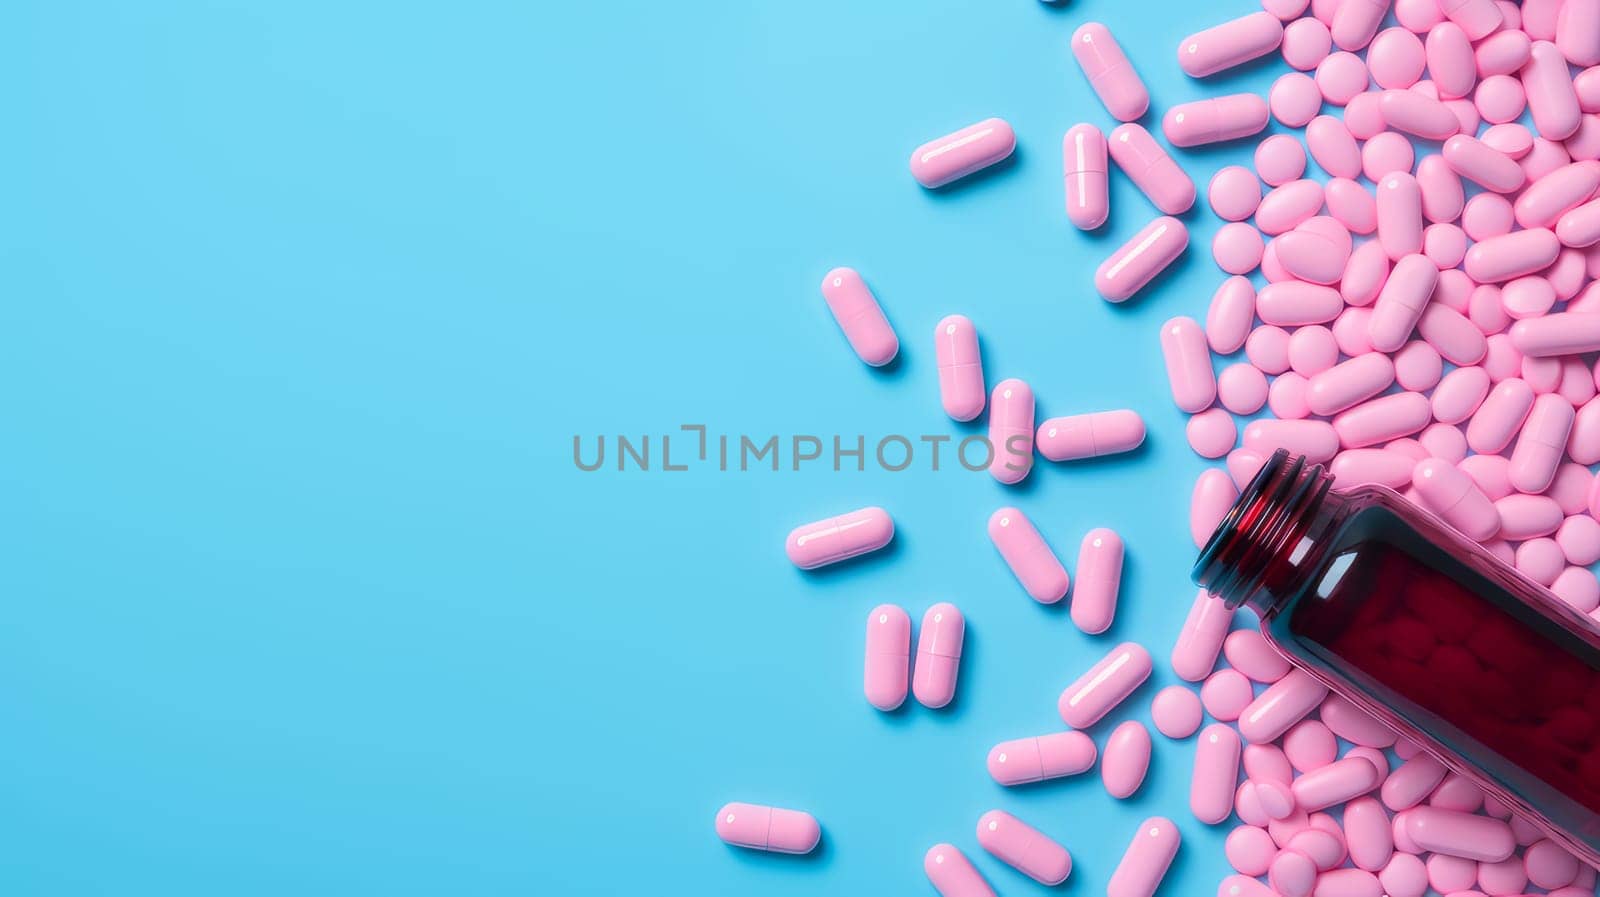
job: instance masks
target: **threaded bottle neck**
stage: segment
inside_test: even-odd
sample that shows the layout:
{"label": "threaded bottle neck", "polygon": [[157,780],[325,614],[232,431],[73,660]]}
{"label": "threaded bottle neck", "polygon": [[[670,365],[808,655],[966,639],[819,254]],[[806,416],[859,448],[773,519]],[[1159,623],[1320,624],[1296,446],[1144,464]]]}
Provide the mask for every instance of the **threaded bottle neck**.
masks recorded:
{"label": "threaded bottle neck", "polygon": [[1265,618],[1286,595],[1285,586],[1298,568],[1290,554],[1310,527],[1331,488],[1332,476],[1320,465],[1309,464],[1304,455],[1291,458],[1286,450],[1279,448],[1261,468],[1210,537],[1191,573],[1193,580],[1225,602],[1230,609],[1246,603]]}

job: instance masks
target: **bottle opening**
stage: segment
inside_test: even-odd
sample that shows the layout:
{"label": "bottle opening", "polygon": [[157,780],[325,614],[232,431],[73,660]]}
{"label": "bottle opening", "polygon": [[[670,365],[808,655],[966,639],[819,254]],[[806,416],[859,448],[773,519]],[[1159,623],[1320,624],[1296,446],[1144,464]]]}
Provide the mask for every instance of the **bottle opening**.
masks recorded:
{"label": "bottle opening", "polygon": [[1258,595],[1265,586],[1270,587],[1273,571],[1283,565],[1284,555],[1307,526],[1311,516],[1331,487],[1332,478],[1321,465],[1309,464],[1304,456],[1291,457],[1285,449],[1278,449],[1263,465],[1222,520],[1199,555],[1191,573],[1192,579],[1234,609]]}

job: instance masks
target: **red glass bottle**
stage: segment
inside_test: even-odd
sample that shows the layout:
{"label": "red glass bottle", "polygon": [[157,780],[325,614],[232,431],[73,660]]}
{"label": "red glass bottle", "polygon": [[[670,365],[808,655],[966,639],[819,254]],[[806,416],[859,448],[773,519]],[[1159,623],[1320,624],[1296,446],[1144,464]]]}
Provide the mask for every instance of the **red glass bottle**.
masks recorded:
{"label": "red glass bottle", "polygon": [[1591,865],[1600,866],[1600,627],[1428,512],[1381,485],[1332,491],[1330,474],[1280,450],[1262,468],[1209,539],[1192,573],[1195,581],[1232,607],[1244,604],[1257,612],[1263,634],[1288,658],[1344,697],[1436,755],[1445,765],[1473,781]]}

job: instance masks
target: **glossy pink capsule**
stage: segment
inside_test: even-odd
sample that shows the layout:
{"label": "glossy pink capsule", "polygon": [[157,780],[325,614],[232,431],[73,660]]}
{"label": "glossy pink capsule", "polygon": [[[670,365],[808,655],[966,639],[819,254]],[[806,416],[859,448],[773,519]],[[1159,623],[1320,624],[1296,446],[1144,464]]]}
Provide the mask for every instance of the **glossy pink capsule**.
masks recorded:
{"label": "glossy pink capsule", "polygon": [[786,540],[785,549],[790,561],[802,569],[812,569],[874,551],[887,545],[894,535],[894,524],[888,513],[880,507],[869,507],[802,525],[792,530]]}
{"label": "glossy pink capsule", "polygon": [[1530,60],[1521,73],[1522,84],[1527,97],[1527,104],[1539,134],[1547,140],[1556,141],[1565,140],[1576,132],[1581,122],[1581,112],[1565,59],[1556,45],[1547,41],[1534,41],[1530,48]]}
{"label": "glossy pink capsule", "polygon": [[1221,24],[1189,36],[1180,43],[1178,50],[1179,65],[1190,77],[1203,77],[1263,56],[1276,50],[1282,42],[1283,32],[1282,22],[1270,13],[1257,12]]}
{"label": "glossy pink capsule", "polygon": [[1369,326],[1369,332],[1374,349],[1383,352],[1394,352],[1405,344],[1433,294],[1439,279],[1439,269],[1422,254],[1403,255],[1396,263],[1379,294]]}
{"label": "glossy pink capsule", "polygon": [[1580,354],[1600,349],[1600,314],[1576,312],[1565,312],[1517,321],[1509,330],[1510,342],[1526,357],[1548,357]]}
{"label": "glossy pink capsule", "polygon": [[812,814],[801,811],[735,802],[724,805],[717,813],[715,826],[719,838],[731,845],[765,851],[792,854],[805,854],[814,849],[820,839],[821,829]]}
{"label": "glossy pink capsule", "polygon": [[1131,451],[1141,445],[1146,435],[1146,427],[1141,417],[1135,411],[1121,409],[1117,410],[1046,419],[1039,427],[1036,435],[1036,444],[1040,454],[1052,461],[1075,460]]}
{"label": "glossy pink capsule", "polygon": [[1014,378],[1001,381],[991,395],[988,437],[994,455],[988,468],[992,476],[1001,483],[1014,484],[1025,478],[1032,467],[1035,406],[1034,396],[1030,387],[1023,381]]}
{"label": "glossy pink capsule", "polygon": [[1242,347],[1249,335],[1254,318],[1255,289],[1247,277],[1235,276],[1227,279],[1215,292],[1209,307],[1204,329],[1210,346],[1217,354],[1230,354]]}
{"label": "glossy pink capsule", "polygon": [[1334,477],[1334,487],[1344,489],[1363,484],[1376,483],[1400,490],[1411,482],[1412,472],[1417,462],[1407,455],[1382,449],[1351,449],[1340,452],[1329,468]]}
{"label": "glossy pink capsule", "polygon": [[995,893],[962,852],[955,846],[942,842],[931,847],[924,858],[924,870],[930,882],[942,897],[995,897]]}
{"label": "glossy pink capsule", "polygon": [[1444,103],[1413,90],[1403,89],[1384,90],[1380,100],[1380,109],[1386,123],[1390,128],[1430,140],[1443,140],[1457,133],[1460,127],[1458,119]]}
{"label": "glossy pink capsule", "polygon": [[911,620],[904,610],[892,604],[883,604],[868,613],[864,670],[864,693],[869,703],[879,710],[892,711],[900,706],[907,695],[911,662],[910,653]]}
{"label": "glossy pink capsule", "polygon": [[1554,262],[1561,249],[1561,245],[1552,231],[1543,227],[1513,232],[1478,242],[1467,253],[1464,264],[1465,272],[1477,283],[1498,283],[1540,271]]}
{"label": "glossy pink capsule", "polygon": [[1150,735],[1143,724],[1135,720],[1129,720],[1118,725],[1108,738],[1101,765],[1103,783],[1108,794],[1115,799],[1125,799],[1136,793],[1142,784],[1148,771],[1152,747]]}
{"label": "glossy pink capsule", "polygon": [[967,421],[977,417],[984,408],[986,396],[977,332],[971,321],[963,315],[950,315],[938,322],[934,334],[941,399],[945,412],[954,420]]}
{"label": "glossy pink capsule", "polygon": [[1089,531],[1082,541],[1077,562],[1078,578],[1076,591],[1071,602],[1071,617],[1080,630],[1089,634],[1099,634],[1109,628],[1114,619],[1117,604],[1123,565],[1124,543],[1117,533],[1107,528],[1097,528]]}
{"label": "glossy pink capsule", "polygon": [[1132,296],[1181,255],[1188,245],[1188,231],[1181,222],[1172,217],[1161,217],[1153,220],[1101,264],[1095,273],[1095,286],[1102,296],[1109,301],[1120,302]]}
{"label": "glossy pink capsule", "polygon": [[1481,39],[1501,27],[1503,23],[1503,17],[1493,0],[1440,0],[1439,7],[1448,19],[1462,28],[1468,38],[1475,41]]}
{"label": "glossy pink capsule", "polygon": [[853,268],[841,267],[829,271],[822,282],[822,293],[831,312],[856,354],[869,365],[880,366],[892,361],[898,350],[898,340],[881,307],[858,273]]}
{"label": "glossy pink capsule", "polygon": [[1107,887],[1107,897],[1153,897],[1180,847],[1181,837],[1175,823],[1163,817],[1151,817],[1141,823],[1111,878]]}
{"label": "glossy pink capsule", "polygon": [[1074,56],[1096,94],[1111,115],[1120,121],[1131,122],[1141,117],[1149,107],[1149,97],[1147,89],[1116,40],[1103,24],[1090,22],[1081,26],[1073,33],[1071,45]]}
{"label": "glossy pink capsule", "polygon": [[1268,104],[1256,94],[1240,93],[1172,106],[1163,117],[1163,131],[1169,142],[1178,147],[1189,147],[1231,140],[1258,133],[1265,128],[1270,116]]}
{"label": "glossy pink capsule", "polygon": [[1159,145],[1146,129],[1136,123],[1124,123],[1111,132],[1108,147],[1109,155],[1160,211],[1167,215],[1181,214],[1192,206],[1197,193],[1193,181]]}
{"label": "glossy pink capsule", "polygon": [[1198,413],[1211,405],[1216,396],[1216,385],[1209,352],[1204,333],[1199,324],[1190,317],[1176,317],[1167,321],[1162,327],[1160,340],[1171,392],[1176,405],[1185,412]]}
{"label": "glossy pink capsule", "polygon": [[1366,793],[1379,785],[1382,778],[1377,768],[1367,759],[1360,757],[1349,757],[1302,774],[1291,786],[1298,807],[1310,812],[1341,804],[1350,799]]}
{"label": "glossy pink capsule", "polygon": [[1214,598],[1203,589],[1198,591],[1172,652],[1170,660],[1174,673],[1185,681],[1200,682],[1211,674],[1233,619],[1233,611],[1221,600]]}
{"label": "glossy pink capsule", "polygon": [[1085,729],[1094,724],[1138,688],[1150,675],[1152,664],[1148,651],[1136,643],[1128,642],[1115,647],[1104,657],[1063,691],[1058,702],[1058,711],[1065,724],[1077,729]]}
{"label": "glossy pink capsule", "polygon": [[1051,886],[1061,883],[1070,875],[1072,864],[1071,856],[1063,846],[1010,814],[1000,810],[992,810],[980,817],[977,826],[977,839],[983,848],[997,858],[1040,883]]}
{"label": "glossy pink capsule", "polygon": [[1003,507],[993,513],[988,522],[988,534],[1009,567],[1030,597],[1043,604],[1053,604],[1066,595],[1069,587],[1069,576],[1059,560],[1029,519],[1019,508]]}
{"label": "glossy pink capsule", "polygon": [[1517,845],[1508,825],[1499,820],[1473,814],[1419,805],[1409,812],[1404,825],[1407,836],[1421,849],[1430,852],[1490,863],[1500,862],[1511,855]]}
{"label": "glossy pink capsule", "polygon": [[1259,419],[1246,426],[1243,437],[1244,446],[1268,456],[1278,448],[1284,448],[1294,455],[1304,455],[1313,463],[1324,463],[1331,461],[1340,448],[1339,435],[1328,422],[1313,420],[1283,420]]}
{"label": "glossy pink capsule", "polygon": [[1295,669],[1256,697],[1241,716],[1238,722],[1240,733],[1252,744],[1261,744],[1275,740],[1319,705],[1328,693],[1326,687],[1302,670]]}
{"label": "glossy pink capsule", "polygon": [[954,605],[941,602],[930,607],[923,619],[919,638],[912,689],[918,701],[930,709],[938,709],[948,705],[955,695],[964,635],[964,617]]}
{"label": "glossy pink capsule", "polygon": [[1079,731],[1066,731],[998,743],[992,748],[987,759],[988,772],[997,783],[1007,786],[1025,784],[1084,773],[1094,765],[1098,752],[1092,739]]}
{"label": "glossy pink capsule", "polygon": [[910,167],[914,178],[925,188],[937,188],[1002,161],[1011,155],[1015,147],[1015,133],[1008,123],[998,118],[989,118],[919,146],[911,156]]}
{"label": "glossy pink capsule", "polygon": [[1536,493],[1544,491],[1552,481],[1563,457],[1575,414],[1573,407],[1564,397],[1554,393],[1538,396],[1524,424],[1511,457],[1510,476],[1513,486],[1523,493]]}
{"label": "glossy pink capsule", "polygon": [[1091,124],[1077,124],[1067,131],[1063,140],[1063,171],[1067,215],[1074,225],[1082,230],[1093,230],[1105,222],[1109,212],[1108,185],[1107,181],[1108,163],[1106,139],[1100,130]]}
{"label": "glossy pink capsule", "polygon": [[1473,482],[1471,478],[1446,460],[1431,457],[1417,464],[1412,475],[1411,482],[1425,505],[1469,538],[1482,541],[1492,538],[1500,529],[1500,518],[1492,502]]}
{"label": "glossy pink capsule", "polygon": [[1331,416],[1383,392],[1394,382],[1394,365],[1387,356],[1378,352],[1370,352],[1349,359],[1310,378],[1307,395],[1307,403],[1312,413],[1321,416]]}
{"label": "glossy pink capsule", "polygon": [[1512,193],[1521,188],[1526,180],[1525,172],[1513,159],[1475,137],[1459,133],[1445,141],[1442,152],[1445,162],[1455,173],[1476,183],[1488,190],[1498,193]]}
{"label": "glossy pink capsule", "polygon": [[1398,260],[1407,255],[1421,253],[1423,223],[1420,186],[1412,175],[1400,171],[1384,176],[1377,189],[1376,199],[1378,222],[1378,240],[1391,260]]}
{"label": "glossy pink capsule", "polygon": [[1217,723],[1202,729],[1197,740],[1190,793],[1190,807],[1196,818],[1207,824],[1215,824],[1223,821],[1231,814],[1241,752],[1240,736],[1227,724]]}

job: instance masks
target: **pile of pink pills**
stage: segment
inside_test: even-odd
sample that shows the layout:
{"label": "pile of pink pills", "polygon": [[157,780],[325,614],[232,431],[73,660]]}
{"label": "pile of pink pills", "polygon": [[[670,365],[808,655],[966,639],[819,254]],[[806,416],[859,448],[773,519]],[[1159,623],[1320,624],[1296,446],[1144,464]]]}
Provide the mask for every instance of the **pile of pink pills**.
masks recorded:
{"label": "pile of pink pills", "polygon": [[[1178,67],[1197,80],[1275,53],[1290,67],[1266,95],[1225,94],[1151,113],[1149,91],[1106,25],[1087,23],[1071,34],[1071,53],[1117,127],[1107,134],[1087,122],[1068,129],[1062,142],[1066,216],[1088,231],[1108,220],[1111,161],[1150,201],[1149,222],[1098,266],[1093,286],[1108,302],[1128,301],[1187,250],[1198,181],[1140,120],[1149,113],[1167,144],[1178,149],[1254,137],[1275,121],[1285,130],[1260,140],[1252,167],[1225,166],[1206,181],[1206,205],[1224,222],[1211,253],[1223,276],[1203,322],[1175,316],[1158,332],[1173,403],[1188,416],[1187,441],[1199,456],[1224,462],[1196,479],[1190,504],[1190,533],[1201,546],[1252,476],[1279,447],[1329,466],[1337,487],[1382,483],[1436,514],[1578,610],[1600,620],[1600,483],[1590,469],[1600,452],[1600,0],[1329,0],[1262,0],[1261,9],[1187,37],[1176,49]],[[1219,897],[1593,896],[1597,874],[1498,802],[1289,663],[1252,628],[1232,630],[1233,612],[1201,590],[1166,661],[1180,681],[1149,698],[1156,733],[1195,744],[1188,814],[1200,825],[1231,825]],[[1155,661],[1143,645],[1111,645],[1060,693],[1057,710],[1065,729],[999,741],[985,760],[993,781],[1010,788],[1098,769],[1107,794],[1119,800],[1138,794],[1149,768],[1153,736],[1139,720],[1114,721],[1151,677]],[[1060,462],[1134,450],[1146,437],[1139,413],[1117,409],[1036,421],[1032,389],[1017,378],[986,387],[976,328],[966,316],[949,315],[934,330],[941,403],[950,419],[969,422],[988,410],[989,473],[1006,485],[1026,479],[1037,455]],[[1070,619],[1087,635],[1105,634],[1115,618],[1125,544],[1104,527],[1082,535],[1074,578],[1025,512],[1007,505],[990,516],[987,533],[1022,593],[1045,605],[1070,597]],[[874,608],[867,621],[863,692],[874,708],[894,710],[910,691],[927,708],[945,707],[955,695],[965,618],[952,604],[928,607],[913,658],[911,615],[892,604]],[[972,842],[1027,877],[1054,886],[1072,874],[1072,857],[1057,836],[997,808],[978,818]],[[1007,122],[990,118],[916,148],[910,170],[923,187],[940,188],[1010,156],[1017,138]],[[891,542],[895,524],[882,508],[866,508],[796,528],[786,544],[791,562],[807,569],[867,554]],[[900,350],[894,329],[860,274],[845,267],[827,273],[821,292],[855,353],[868,365],[888,364]],[[718,812],[717,833],[738,846],[803,854],[821,837],[816,820],[801,811],[732,803]],[[1174,820],[1156,815],[1139,824],[1108,886],[1109,897],[1152,897],[1182,843]],[[995,891],[954,842],[927,850],[925,874],[944,897],[982,897]],[[1415,661],[1494,665],[1493,645],[1470,651],[1420,635]]]}

